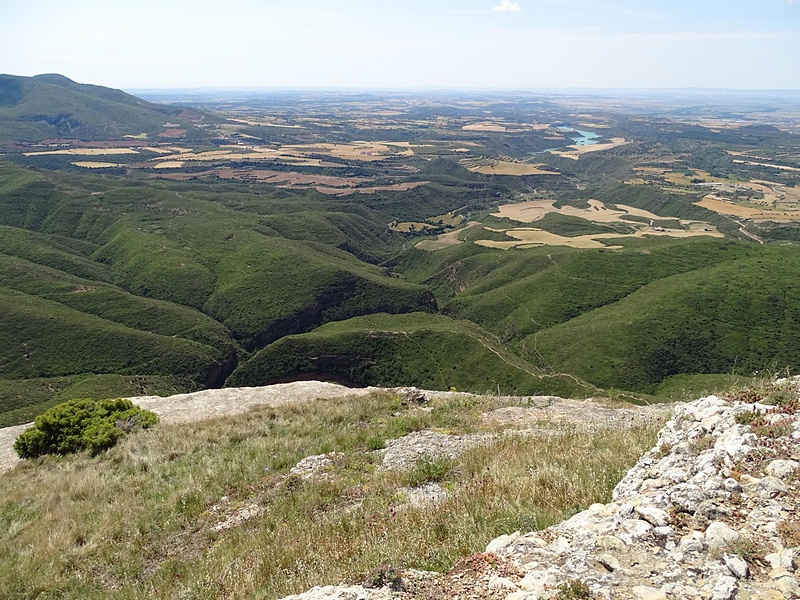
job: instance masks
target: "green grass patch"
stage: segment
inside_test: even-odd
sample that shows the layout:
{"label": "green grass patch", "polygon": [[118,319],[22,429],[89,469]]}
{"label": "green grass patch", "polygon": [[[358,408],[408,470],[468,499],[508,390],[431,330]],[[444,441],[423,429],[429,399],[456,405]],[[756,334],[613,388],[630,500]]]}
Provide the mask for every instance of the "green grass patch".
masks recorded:
{"label": "green grass patch", "polygon": [[[385,393],[372,395],[263,410],[187,426],[164,425],[128,436],[109,451],[93,458],[86,454],[25,461],[0,479],[0,593],[1,597],[62,596],[89,598],[173,598],[182,594],[193,598],[244,597],[278,598],[319,585],[361,581],[380,564],[445,571],[464,556],[480,551],[496,536],[520,529],[542,528],[559,521],[576,508],[608,500],[614,483],[656,439],[657,424],[623,429],[551,425],[544,436],[507,435],[449,461],[392,472],[378,469],[380,455],[369,450],[366,439],[388,436],[391,420],[402,418],[416,421],[419,427],[445,427],[455,432],[481,430],[481,413],[504,405],[495,398],[476,398],[466,411],[457,396],[433,400],[430,412],[400,405]],[[400,488],[418,471],[422,480],[436,479],[449,493],[439,505],[415,507],[405,503]],[[326,477],[305,479],[286,474],[301,457],[332,451],[344,454],[326,469]],[[215,532],[216,525],[250,507],[260,516]]]}

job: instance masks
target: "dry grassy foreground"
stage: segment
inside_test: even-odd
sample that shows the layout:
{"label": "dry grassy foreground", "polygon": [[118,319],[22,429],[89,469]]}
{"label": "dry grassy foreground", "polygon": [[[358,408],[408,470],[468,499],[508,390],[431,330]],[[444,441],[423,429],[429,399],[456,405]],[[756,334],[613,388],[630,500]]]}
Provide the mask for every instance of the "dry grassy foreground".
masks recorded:
{"label": "dry grassy foreground", "polygon": [[[49,458],[23,463],[0,477],[0,598],[276,598],[324,583],[359,582],[371,568],[383,564],[445,571],[461,557],[480,550],[499,534],[546,527],[593,503],[607,500],[614,485],[645,450],[652,446],[661,423],[652,413],[621,411],[619,424],[604,418],[600,425],[561,420],[530,399],[478,397],[447,393],[420,407],[384,391],[364,396],[253,410],[244,414],[182,425],[166,424],[130,437],[104,455]],[[488,433],[487,441],[454,458],[424,456],[401,471],[380,468],[386,441],[426,428],[445,434]],[[448,495],[438,504],[411,505],[408,489],[436,482]],[[309,478],[288,471],[305,456],[336,452],[332,461]],[[487,417],[488,413],[519,416],[512,420]]]}

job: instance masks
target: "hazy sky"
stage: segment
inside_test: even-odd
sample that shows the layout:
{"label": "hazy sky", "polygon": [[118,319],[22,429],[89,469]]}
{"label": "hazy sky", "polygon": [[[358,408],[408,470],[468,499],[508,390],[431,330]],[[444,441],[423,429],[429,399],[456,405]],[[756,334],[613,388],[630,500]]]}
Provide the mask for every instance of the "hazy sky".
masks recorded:
{"label": "hazy sky", "polygon": [[255,87],[488,88],[547,89],[569,87],[632,88],[673,87],[775,88],[800,89],[800,0],[63,0],[0,0],[0,72],[21,75],[58,72],[78,81],[128,89],[183,87]]}

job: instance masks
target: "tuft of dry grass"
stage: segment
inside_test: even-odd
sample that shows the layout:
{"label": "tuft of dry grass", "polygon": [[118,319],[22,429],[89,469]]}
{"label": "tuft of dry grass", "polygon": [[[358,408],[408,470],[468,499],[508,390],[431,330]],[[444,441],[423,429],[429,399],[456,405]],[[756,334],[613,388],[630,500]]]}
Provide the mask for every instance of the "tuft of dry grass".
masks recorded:
{"label": "tuft of dry grass", "polygon": [[[483,550],[489,541],[500,534],[545,527],[594,502],[607,501],[615,484],[644,451],[653,446],[660,423],[652,422],[631,428],[550,424],[525,432],[506,432],[452,460],[421,463],[405,473],[380,470],[379,442],[429,427],[456,433],[485,430],[481,414],[504,403],[495,398],[462,398],[457,395],[432,401],[430,410],[408,405],[386,393],[259,410],[246,414],[187,425],[164,425],[132,435],[101,456],[48,457],[22,463],[0,480],[0,598],[278,598],[320,584],[361,581],[379,564],[445,571],[463,557]],[[449,493],[441,504],[417,507],[406,504],[398,490],[411,481],[436,481]],[[344,455],[325,468],[325,476],[307,479],[287,473],[302,457],[336,451]],[[258,515],[221,532],[212,530],[215,525],[251,505]]]}

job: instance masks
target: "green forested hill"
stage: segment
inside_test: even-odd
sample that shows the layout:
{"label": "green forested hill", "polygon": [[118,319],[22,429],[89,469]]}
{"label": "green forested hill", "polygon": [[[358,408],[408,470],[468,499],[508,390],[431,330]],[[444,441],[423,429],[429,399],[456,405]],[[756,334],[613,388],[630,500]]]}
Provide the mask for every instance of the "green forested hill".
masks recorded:
{"label": "green forested hill", "polygon": [[[61,174],[34,172],[2,163],[0,177],[0,289],[4,311],[0,381],[51,379],[55,377],[106,377],[100,389],[114,391],[109,375],[164,377],[157,386],[180,390],[223,383],[228,374],[254,350],[285,335],[303,332],[325,322],[378,312],[435,311],[435,300],[427,288],[390,277],[384,269],[365,262],[343,249],[311,239],[288,239],[267,224],[271,213],[279,221],[285,208],[280,202],[271,207],[269,198],[251,197],[258,210],[237,211],[200,193],[198,198],[157,187]],[[333,213],[330,224],[333,233],[372,226],[379,234],[351,245],[379,256],[399,247],[399,236],[365,213]],[[312,229],[305,237],[294,227],[293,238],[319,238]],[[130,380],[116,381],[124,389],[130,389]],[[16,400],[2,407],[10,410],[20,403]]]}
{"label": "green forested hill", "polygon": [[169,122],[190,127],[192,123],[201,120],[202,114],[178,108],[159,106],[117,90],[100,86],[77,83],[61,75],[51,74],[26,77],[0,74],[0,142],[35,141],[50,138],[104,139],[144,133],[156,134],[164,129],[164,124]]}
{"label": "green forested hill", "polygon": [[[769,247],[745,256],[654,281],[618,302],[581,315],[567,322],[526,338],[525,347],[547,357],[549,363],[602,386],[653,392],[666,377],[682,373],[723,373],[735,371],[746,374],[768,370],[776,371],[800,365],[800,344],[796,333],[800,330],[800,284],[796,276],[800,253],[797,247]],[[589,345],[580,340],[592,340]]]}
{"label": "green forested hill", "polygon": [[527,335],[544,330],[601,307],[618,301],[651,282],[674,275],[752,255],[756,251],[751,245],[710,238],[677,239],[662,238],[650,240],[626,240],[623,248],[613,249],[586,250],[561,247],[545,247],[506,251],[463,245],[432,253],[413,250],[404,256],[401,268],[413,279],[432,286],[445,313],[475,322],[509,341],[520,341]]}
{"label": "green forested hill", "polygon": [[262,350],[233,373],[227,384],[234,386],[264,385],[299,376],[310,377],[335,375],[342,380],[359,385],[405,386],[412,385],[430,389],[463,389],[487,393],[556,395],[569,396],[591,394],[595,388],[568,375],[549,373],[516,356],[475,324],[438,315],[415,313],[404,315],[373,315],[327,324],[309,333],[285,337]]}

